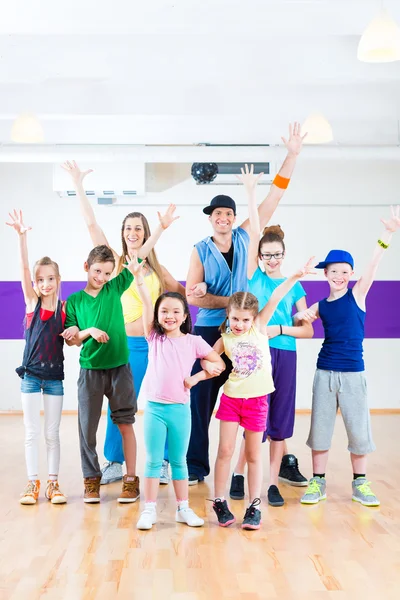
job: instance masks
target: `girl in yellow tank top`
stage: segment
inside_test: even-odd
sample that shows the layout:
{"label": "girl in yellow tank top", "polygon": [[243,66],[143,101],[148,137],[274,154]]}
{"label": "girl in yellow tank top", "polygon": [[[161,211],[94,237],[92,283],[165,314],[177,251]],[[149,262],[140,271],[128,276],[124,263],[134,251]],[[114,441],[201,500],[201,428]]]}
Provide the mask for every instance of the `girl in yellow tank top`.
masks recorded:
{"label": "girl in yellow tank top", "polygon": [[[228,526],[236,520],[230,511],[224,496],[230,469],[230,463],[234,450],[239,424],[246,430],[245,449],[248,465],[248,480],[250,505],[246,511],[242,526],[246,529],[259,529],[261,522],[261,512],[257,507],[261,502],[262,468],[261,445],[268,413],[268,396],[274,389],[271,371],[271,364],[267,332],[267,325],[278,304],[298,280],[311,271],[315,263],[311,258],[305,267],[287,279],[275,289],[268,302],[260,313],[257,298],[249,292],[237,292],[230,297],[227,308],[228,327],[226,321],[221,327],[222,335],[213,348],[220,354],[225,353],[232,362],[232,369],[225,385],[216,416],[220,421],[220,435],[218,452],[214,473],[215,495],[213,507],[221,526]],[[203,379],[214,374],[215,366],[203,361]]]}
{"label": "girl in yellow tank top", "polygon": [[[124,323],[130,323],[135,321],[142,316],[143,308],[143,304],[139,295],[136,283],[136,279],[135,278],[129,288],[125,291],[121,297],[124,319]],[[156,273],[153,271],[144,277],[144,282],[149,291],[152,303],[154,306],[158,297],[161,293],[161,288],[160,281]]]}

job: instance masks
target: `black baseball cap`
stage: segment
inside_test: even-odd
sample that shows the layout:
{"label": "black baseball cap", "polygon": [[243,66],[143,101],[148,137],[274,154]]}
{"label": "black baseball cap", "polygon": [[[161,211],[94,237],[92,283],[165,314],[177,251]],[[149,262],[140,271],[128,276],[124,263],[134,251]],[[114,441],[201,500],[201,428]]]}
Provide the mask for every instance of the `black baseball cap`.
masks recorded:
{"label": "black baseball cap", "polygon": [[210,205],[203,209],[203,213],[209,215],[217,208],[223,207],[232,209],[236,216],[236,204],[234,200],[230,197],[225,195],[218,195],[211,200]]}

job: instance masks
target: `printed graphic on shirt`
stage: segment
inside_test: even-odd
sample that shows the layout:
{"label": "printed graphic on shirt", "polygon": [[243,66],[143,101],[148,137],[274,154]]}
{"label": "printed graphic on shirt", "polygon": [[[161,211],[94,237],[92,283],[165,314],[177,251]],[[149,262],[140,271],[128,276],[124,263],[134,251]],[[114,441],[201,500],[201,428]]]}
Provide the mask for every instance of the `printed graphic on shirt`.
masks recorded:
{"label": "printed graphic on shirt", "polygon": [[262,368],[263,364],[262,357],[263,357],[261,349],[256,346],[255,344],[250,341],[241,341],[234,345],[232,349],[232,356],[233,372],[239,379],[244,379],[255,373]]}

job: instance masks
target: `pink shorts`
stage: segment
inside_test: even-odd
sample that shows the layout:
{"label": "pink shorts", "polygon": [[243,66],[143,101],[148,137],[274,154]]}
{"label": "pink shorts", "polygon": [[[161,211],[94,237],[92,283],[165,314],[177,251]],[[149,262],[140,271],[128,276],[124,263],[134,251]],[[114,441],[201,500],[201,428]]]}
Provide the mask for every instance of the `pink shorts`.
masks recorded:
{"label": "pink shorts", "polygon": [[245,429],[249,431],[260,432],[264,432],[268,411],[268,395],[258,397],[248,398],[232,398],[222,393],[219,407],[215,418],[225,421],[239,423]]}

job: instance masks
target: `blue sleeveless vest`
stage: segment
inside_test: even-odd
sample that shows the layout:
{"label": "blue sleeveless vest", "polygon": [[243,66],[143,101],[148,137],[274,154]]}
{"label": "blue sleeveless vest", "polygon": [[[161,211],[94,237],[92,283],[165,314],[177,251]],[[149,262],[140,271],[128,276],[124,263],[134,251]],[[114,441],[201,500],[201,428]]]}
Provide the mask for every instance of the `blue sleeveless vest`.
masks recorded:
{"label": "blue sleeveless vest", "polygon": [[[247,291],[248,287],[247,272],[247,258],[249,242],[249,235],[245,230],[240,227],[232,231],[232,243],[234,248],[233,265],[231,272],[226,261],[219,250],[209,236],[195,245],[204,269],[204,280],[207,285],[207,291],[211,294],[219,296],[229,296],[238,291]],[[200,308],[197,315],[196,324],[198,326],[212,327],[221,325],[226,317],[226,312],[225,308],[220,309]]]}

